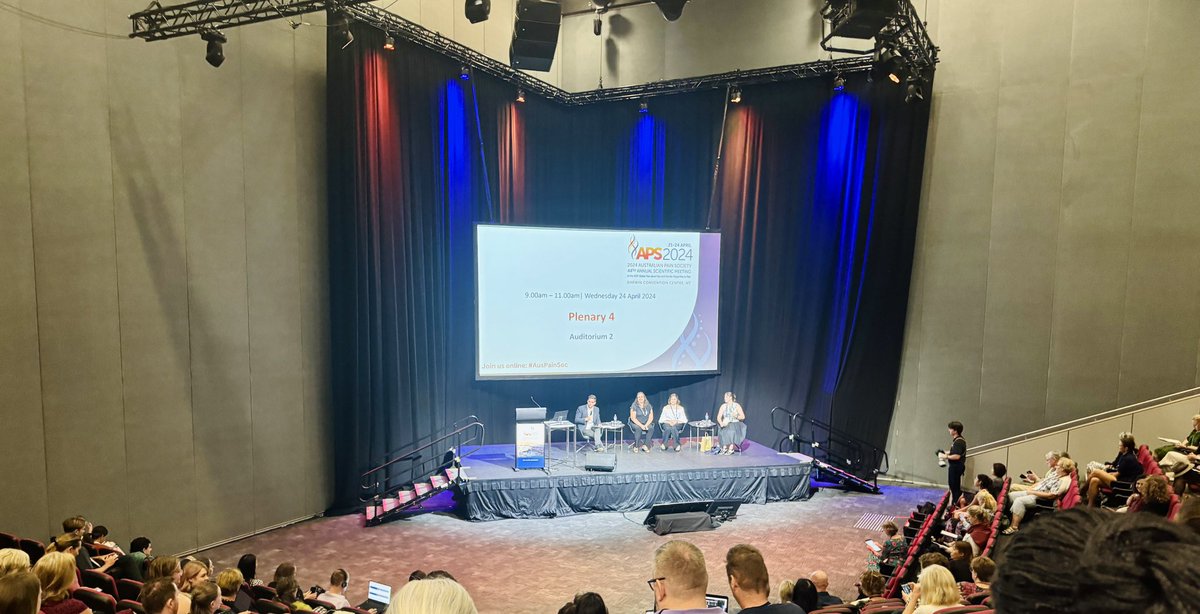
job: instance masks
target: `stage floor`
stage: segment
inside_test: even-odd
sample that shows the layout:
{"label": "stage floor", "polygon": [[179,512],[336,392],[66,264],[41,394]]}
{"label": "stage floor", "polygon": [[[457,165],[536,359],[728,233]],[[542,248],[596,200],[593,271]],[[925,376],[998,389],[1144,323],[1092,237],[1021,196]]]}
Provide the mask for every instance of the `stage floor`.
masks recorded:
{"label": "stage floor", "polygon": [[584,471],[585,454],[581,452],[572,457],[560,443],[555,445],[549,472],[538,469],[514,470],[514,445],[498,444],[460,451],[469,453],[462,461],[468,481],[461,485],[464,516],[472,520],[493,520],[501,518],[546,518],[598,511],[632,511],[650,508],[653,504],[718,499],[732,499],[747,503],[804,499],[810,494],[811,459],[802,455],[782,454],[762,445],[747,440],[744,453],[731,456],[711,455],[686,447],[679,452],[655,448],[649,453],[618,452],[613,472]]}

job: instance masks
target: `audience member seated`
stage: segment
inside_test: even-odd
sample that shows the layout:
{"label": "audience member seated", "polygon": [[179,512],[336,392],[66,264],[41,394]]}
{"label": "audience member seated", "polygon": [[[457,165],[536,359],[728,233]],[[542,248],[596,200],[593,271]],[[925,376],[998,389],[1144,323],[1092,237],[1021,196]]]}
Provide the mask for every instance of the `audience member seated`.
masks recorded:
{"label": "audience member seated", "polygon": [[37,614],[41,606],[41,587],[37,576],[26,569],[25,571],[17,571],[0,576],[0,612],[7,614]]}
{"label": "audience member seated", "polygon": [[964,532],[969,528],[971,523],[966,511],[972,506],[977,506],[983,509],[986,515],[990,517],[995,513],[998,503],[989,490],[992,485],[991,478],[984,474],[978,474],[975,483],[976,493],[969,504],[953,511],[952,516],[958,527],[958,532]]}
{"label": "audience member seated", "polygon": [[278,597],[278,601],[287,605],[294,611],[313,611],[312,607],[305,603],[304,599],[317,597],[311,593],[305,594],[301,589],[294,576],[286,576],[279,579],[275,587]]}
{"label": "audience member seated", "polygon": [[478,614],[475,604],[466,589],[456,582],[447,578],[428,578],[409,582],[394,594],[387,614]]}
{"label": "audience member seated", "polygon": [[738,544],[727,550],[725,570],[731,594],[740,607],[742,612],[748,614],[802,614],[799,606],[789,603],[770,604],[769,600],[770,586],[768,571],[761,553],[758,549],[746,544]]}
{"label": "audience member seated", "polygon": [[993,496],[997,498],[999,486],[1002,486],[1004,480],[1008,473],[1006,465],[1003,463],[997,462],[993,464],[993,469],[992,474],[993,484],[997,491],[993,492]]}
{"label": "audience member seated", "polygon": [[109,530],[103,525],[97,525],[92,528],[90,539],[90,544],[101,546],[108,549],[116,552],[119,556],[125,554],[116,543],[108,539]]}
{"label": "audience member seated", "polygon": [[1137,457],[1137,446],[1134,438],[1127,434],[1119,439],[1118,453],[1112,462],[1102,467],[1089,466],[1089,472],[1087,478],[1087,506],[1095,506],[1097,498],[1102,488],[1109,487],[1116,481],[1131,483],[1135,482],[1143,474],[1143,467]]}
{"label": "audience member seated", "polygon": [[918,560],[921,571],[932,566],[940,566],[947,569],[949,568],[949,559],[943,554],[939,552],[929,552],[921,555]]}
{"label": "audience member seated", "polygon": [[706,607],[706,592],[709,580],[703,553],[693,544],[680,540],[674,540],[665,543],[656,550],[653,565],[653,574],[648,583],[654,594],[655,609],[661,614],[684,611],[693,614],[722,614],[722,609]]}
{"label": "audience member seated", "polygon": [[129,552],[119,557],[112,570],[114,576],[141,582],[145,581],[147,561],[153,550],[151,540],[146,537],[138,537],[131,540]]}
{"label": "audience member seated", "polygon": [[295,578],[296,570],[295,565],[290,562],[285,562],[278,565],[274,573],[272,581],[268,583],[267,587],[278,589],[277,585],[283,578]]}
{"label": "audience member seated", "polygon": [[792,598],[792,603],[798,606],[806,613],[815,611],[820,608],[818,592],[811,580],[804,578],[797,580],[793,589]]}
{"label": "audience member seated", "polygon": [[832,595],[828,592],[829,582],[828,574],[822,570],[816,570],[810,574],[809,578],[813,583],[818,593],[818,600],[821,607],[832,605],[843,604],[843,599]]}
{"label": "audience member seated", "polygon": [[1074,461],[1068,458],[1062,458],[1057,462],[1055,475],[1042,480],[1034,489],[1016,495],[1012,500],[1012,507],[1011,511],[1012,523],[1003,533],[1007,536],[1017,532],[1023,519],[1029,510],[1035,508],[1039,499],[1054,500],[1059,498],[1069,490],[1071,480],[1070,475],[1076,468]]}
{"label": "audience member seated", "polygon": [[208,581],[209,577],[208,567],[202,561],[194,560],[189,560],[182,566],[180,579],[178,587],[180,591],[190,594],[192,588],[198,584]]}
{"label": "audience member seated", "polygon": [[433,579],[442,578],[457,581],[456,578],[447,571],[438,569],[440,570],[434,570],[430,572],[426,575],[426,579]]}
{"label": "audience member seated", "polygon": [[1200,498],[1194,497],[1189,497],[1183,501],[1175,518],[1175,522],[1188,527],[1200,535]]}
{"label": "audience member seated", "polygon": [[99,557],[93,558],[91,552],[86,545],[90,540],[93,529],[93,525],[80,515],[63,520],[64,535],[51,540],[50,547],[54,547],[54,543],[64,538],[68,535],[72,535],[80,540],[80,546],[72,552],[77,560],[77,565],[80,570],[94,570],[106,573],[115,563],[119,555],[115,554],[109,554]]}
{"label": "audience member seated", "polygon": [[1040,477],[1030,469],[1020,476],[1020,482],[1014,481],[1010,484],[1010,492],[1022,492],[1031,490],[1035,490],[1040,483],[1046,480],[1052,480],[1057,481],[1057,463],[1064,455],[1058,451],[1051,451],[1046,453],[1045,460],[1047,466],[1047,470],[1044,475]]}
{"label": "audience member seated", "polygon": [[253,600],[242,588],[244,583],[244,577],[240,571],[232,567],[221,571],[216,577],[216,583],[220,591],[223,609],[234,612],[243,612],[249,610]]}
{"label": "audience member seated", "polygon": [[918,577],[918,582],[912,585],[912,591],[904,596],[906,603],[904,614],[932,614],[942,609],[960,605],[962,598],[951,572],[941,565],[931,565],[922,569]]}
{"label": "audience member seated", "polygon": [[10,548],[0,549],[0,578],[10,574],[30,571],[31,567],[29,555],[21,550]]}
{"label": "audience member seated", "polygon": [[973,556],[978,556],[983,550],[992,536],[992,527],[990,523],[992,515],[987,514],[980,506],[970,506],[967,511],[967,521],[968,525],[962,536],[971,547]]}
{"label": "audience member seated", "polygon": [[971,563],[973,552],[972,545],[964,541],[956,541],[951,544],[948,569],[952,574],[956,582],[970,582],[972,579],[970,562]]}
{"label": "audience member seated", "polygon": [[153,559],[147,567],[146,579],[147,583],[152,580],[163,578],[167,578],[171,580],[178,593],[175,598],[176,603],[179,613],[190,612],[191,606],[190,596],[186,592],[178,591],[182,581],[182,571],[178,558],[171,556],[161,556]]}
{"label": "audience member seated", "polygon": [[190,614],[216,614],[222,605],[219,588],[215,583],[206,580],[202,582],[196,582],[189,593],[191,600],[191,607]]}
{"label": "audience member seated", "polygon": [[329,604],[340,610],[349,608],[351,605],[345,596],[345,592],[348,586],[349,578],[348,574],[344,569],[340,568],[333,571],[330,577],[330,582],[327,590],[315,598]]}
{"label": "audience member seated", "polygon": [[781,603],[790,603],[792,600],[792,596],[795,585],[795,580],[785,579],[780,584],[778,591],[778,598]]}
{"label": "audience member seated", "polygon": [[47,547],[46,552],[65,552],[75,558],[77,567],[82,570],[88,569],[106,573],[117,561],[119,555],[109,554],[99,557],[100,565],[89,555],[83,545],[82,538],[75,533],[65,533],[53,539]]}
{"label": "audience member seated", "polygon": [[1159,463],[1161,469],[1174,480],[1173,490],[1181,495],[1187,493],[1189,487],[1200,482],[1200,471],[1197,467],[1197,463],[1200,463],[1200,453],[1171,451],[1167,453]]}
{"label": "audience member seated", "polygon": [[238,570],[242,573],[245,583],[251,586],[260,586],[264,583],[256,577],[257,562],[255,554],[248,553],[241,556],[237,564]]}
{"label": "audience member seated", "polygon": [[559,610],[559,614],[608,614],[608,610],[601,596],[594,592],[584,592],[576,595],[572,601],[567,603]]}
{"label": "audience member seated", "polygon": [[1183,454],[1196,453],[1200,447],[1200,414],[1192,415],[1192,429],[1188,435],[1178,444],[1168,444],[1154,450],[1154,458],[1158,461],[1163,461],[1167,454],[1174,452]]}
{"label": "audience member seated", "polygon": [[189,614],[190,610],[183,610],[179,600],[179,594],[173,582],[167,577],[158,577],[145,583],[140,593],[139,600],[147,614]]}
{"label": "audience member seated", "polygon": [[882,529],[887,537],[880,546],[881,550],[878,554],[872,552],[868,556],[867,570],[889,574],[902,563],[907,553],[908,545],[904,537],[899,531],[897,524],[890,520],[883,523]]}
{"label": "audience member seated", "polygon": [[411,582],[417,580],[426,579],[427,575],[424,571],[420,570],[415,570],[410,573],[408,580]]}
{"label": "audience member seated", "polygon": [[1137,492],[1130,496],[1127,505],[1127,512],[1147,512],[1166,518],[1170,510],[1172,493],[1171,488],[1164,475],[1153,475],[1142,478],[1137,484]]}
{"label": "audience member seated", "polygon": [[964,598],[968,598],[976,594],[990,591],[991,582],[996,570],[996,563],[989,557],[982,556],[976,558],[971,561],[970,566],[972,577],[972,581],[968,582],[960,582],[959,586],[961,594]]}
{"label": "audience member seated", "polygon": [[73,598],[71,594],[74,589],[79,588],[77,577],[77,564],[73,553],[65,551],[49,552],[37,561],[33,568],[33,573],[37,576],[41,586],[42,594],[41,614],[90,614],[93,612],[83,602]]}
{"label": "audience member seated", "polygon": [[863,597],[848,604],[861,610],[871,605],[881,602],[888,601],[883,596],[887,581],[880,573],[873,571],[866,571],[861,574],[857,586]]}
{"label": "audience member seated", "polygon": [[1089,508],[1075,508],[1047,516],[1016,537],[1007,547],[1003,564],[991,588],[993,603],[996,613],[1049,614],[1127,614],[1195,612],[1200,600],[1200,535],[1178,524],[1168,522],[1151,514],[1115,514]]}

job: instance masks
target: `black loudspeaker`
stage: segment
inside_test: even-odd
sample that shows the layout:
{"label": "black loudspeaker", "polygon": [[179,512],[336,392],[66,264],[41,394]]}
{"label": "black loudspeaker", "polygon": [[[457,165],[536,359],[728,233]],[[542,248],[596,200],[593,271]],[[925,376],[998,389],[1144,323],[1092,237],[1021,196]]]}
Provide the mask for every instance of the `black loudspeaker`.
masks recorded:
{"label": "black loudspeaker", "polygon": [[516,15],[510,51],[510,64],[513,68],[537,71],[549,71],[556,51],[558,37],[562,16],[561,7],[558,0],[517,0],[515,11]]}
{"label": "black loudspeaker", "polygon": [[616,459],[616,455],[608,453],[590,452],[586,454],[584,468],[585,470],[611,472],[615,470]]}

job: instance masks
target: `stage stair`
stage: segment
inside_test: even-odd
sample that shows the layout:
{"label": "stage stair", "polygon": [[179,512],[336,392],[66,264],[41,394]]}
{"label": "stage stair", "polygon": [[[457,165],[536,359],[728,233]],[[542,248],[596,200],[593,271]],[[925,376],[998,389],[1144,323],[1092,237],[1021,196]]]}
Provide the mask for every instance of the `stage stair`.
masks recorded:
{"label": "stage stair", "polygon": [[418,441],[389,454],[384,462],[362,474],[361,485],[364,492],[359,498],[364,504],[365,526],[374,526],[399,518],[407,517],[427,511],[423,504],[442,493],[457,488],[466,478],[461,465],[462,457],[468,456],[482,447],[486,429],[476,416],[469,416],[458,421],[427,442]]}
{"label": "stage stair", "polygon": [[817,473],[815,480],[834,484],[843,489],[874,494],[881,493],[878,483],[878,476],[887,473],[889,466],[888,456],[885,450],[823,422],[780,407],[774,407],[771,412],[772,428],[783,435],[777,447],[778,451],[801,453],[812,457]]}

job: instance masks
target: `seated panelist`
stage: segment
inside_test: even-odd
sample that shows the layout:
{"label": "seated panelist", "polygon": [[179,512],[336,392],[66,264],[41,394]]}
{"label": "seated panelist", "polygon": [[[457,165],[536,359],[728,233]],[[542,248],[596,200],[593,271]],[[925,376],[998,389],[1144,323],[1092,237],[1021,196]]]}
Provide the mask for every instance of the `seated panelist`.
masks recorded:
{"label": "seated panelist", "polygon": [[659,423],[662,434],[661,450],[667,450],[672,439],[675,441],[674,450],[678,452],[681,448],[680,441],[680,433],[687,422],[686,410],[681,404],[676,393],[670,393],[667,405],[663,406],[659,418]]}
{"label": "seated panelist", "polygon": [[597,405],[597,396],[592,394],[587,397],[586,403],[577,408],[574,421],[580,434],[586,439],[590,439],[595,449],[599,451],[603,449],[601,434],[602,430],[599,425],[602,421],[600,417],[600,409]]}
{"label": "seated panelist", "polygon": [[736,396],[731,392],[725,392],[724,397],[724,402],[717,410],[717,422],[719,426],[719,450],[715,453],[725,455],[730,455],[739,450],[746,437],[745,415],[742,406],[736,402]]}
{"label": "seated panelist", "polygon": [[639,449],[643,452],[649,452],[649,445],[653,431],[654,413],[652,405],[648,401],[644,392],[639,391],[634,402],[630,405],[629,425],[634,434],[634,452],[636,453]]}

